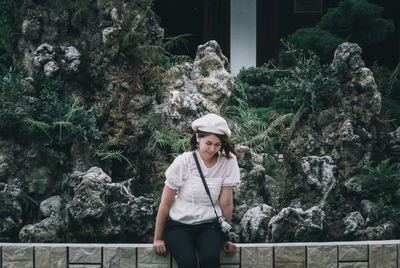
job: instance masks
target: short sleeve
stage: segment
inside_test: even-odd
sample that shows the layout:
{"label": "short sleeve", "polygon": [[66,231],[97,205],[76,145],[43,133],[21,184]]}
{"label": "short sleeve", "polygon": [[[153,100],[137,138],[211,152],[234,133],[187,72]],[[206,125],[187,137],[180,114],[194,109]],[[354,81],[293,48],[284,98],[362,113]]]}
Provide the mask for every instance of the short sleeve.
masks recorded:
{"label": "short sleeve", "polygon": [[227,160],[226,167],[226,172],[223,179],[222,186],[233,186],[240,181],[240,170],[238,165],[236,156],[234,154],[232,157]]}
{"label": "short sleeve", "polygon": [[165,174],[166,178],[165,183],[165,185],[172,189],[177,190],[182,186],[183,180],[187,178],[188,176],[187,158],[183,155],[178,155],[173,162],[166,171]]}

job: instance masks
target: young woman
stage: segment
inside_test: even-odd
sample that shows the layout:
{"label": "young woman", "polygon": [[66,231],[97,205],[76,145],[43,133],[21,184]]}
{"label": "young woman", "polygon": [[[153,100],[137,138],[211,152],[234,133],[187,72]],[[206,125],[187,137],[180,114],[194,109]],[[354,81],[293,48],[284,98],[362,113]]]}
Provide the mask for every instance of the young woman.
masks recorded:
{"label": "young woman", "polygon": [[[231,241],[225,241],[224,237],[215,225],[216,215],[213,208],[219,216],[223,216],[226,222],[231,223],[233,207],[233,200],[232,195],[233,187],[241,179],[236,157],[241,155],[235,149],[234,145],[230,138],[231,132],[224,118],[215,114],[208,114],[192,122],[192,127],[195,132],[190,141],[189,151],[178,156],[165,173],[166,179],[156,220],[153,248],[157,254],[166,255],[167,250],[171,253],[180,268],[195,268],[199,262],[201,268],[215,268],[220,267],[219,260],[219,253],[222,247],[227,254],[235,252],[236,247]],[[196,155],[209,190],[211,198],[214,203],[214,207],[205,189],[194,158],[193,151]],[[197,261],[195,253],[197,249],[199,260]]]}

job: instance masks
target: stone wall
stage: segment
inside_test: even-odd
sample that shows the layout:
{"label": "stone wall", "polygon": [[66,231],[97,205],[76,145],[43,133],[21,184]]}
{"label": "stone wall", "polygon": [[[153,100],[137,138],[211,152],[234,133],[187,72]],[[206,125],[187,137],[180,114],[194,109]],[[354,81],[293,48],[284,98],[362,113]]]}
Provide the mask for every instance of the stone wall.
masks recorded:
{"label": "stone wall", "polygon": [[[400,263],[400,240],[383,241],[341,242],[311,243],[253,244],[238,244],[238,251],[232,256],[227,256],[221,251],[221,258],[222,268],[331,268],[398,268]],[[7,268],[120,268],[178,268],[171,256],[161,257],[153,253],[151,244],[56,244],[0,243],[0,268]]]}

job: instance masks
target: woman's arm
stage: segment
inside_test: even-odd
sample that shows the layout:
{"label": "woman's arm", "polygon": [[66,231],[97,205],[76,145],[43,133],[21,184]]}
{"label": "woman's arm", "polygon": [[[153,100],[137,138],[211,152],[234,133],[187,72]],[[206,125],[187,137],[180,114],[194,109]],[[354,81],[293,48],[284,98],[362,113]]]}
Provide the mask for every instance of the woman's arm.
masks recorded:
{"label": "woman's arm", "polygon": [[[222,213],[226,221],[227,221],[230,225],[232,220],[233,204],[233,187],[231,186],[222,186],[221,191],[219,199],[219,205],[222,211]],[[225,241],[224,244],[223,248],[226,254],[233,254],[236,250],[236,245],[229,241]]]}
{"label": "woman's arm", "polygon": [[175,199],[176,190],[172,189],[165,185],[162,193],[161,202],[158,211],[156,219],[155,230],[153,245],[153,250],[158,254],[162,255],[166,255],[166,249],[165,244],[162,238],[166,220],[168,216],[171,207]]}
{"label": "woman's arm", "polygon": [[221,190],[219,198],[219,205],[222,211],[222,213],[226,221],[231,224],[233,208],[233,187],[231,186],[223,186],[221,189]]}

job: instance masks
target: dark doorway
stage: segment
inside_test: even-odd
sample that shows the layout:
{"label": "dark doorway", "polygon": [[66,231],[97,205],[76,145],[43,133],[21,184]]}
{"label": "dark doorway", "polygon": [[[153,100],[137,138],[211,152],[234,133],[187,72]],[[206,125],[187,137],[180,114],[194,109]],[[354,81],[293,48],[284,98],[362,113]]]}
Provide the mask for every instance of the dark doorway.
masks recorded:
{"label": "dark doorway", "polygon": [[189,41],[187,47],[181,44],[170,52],[176,55],[188,55],[192,58],[194,58],[196,53],[197,48],[203,41],[203,0],[155,0],[153,9],[160,18],[160,26],[164,29],[166,38],[186,34],[190,34],[190,36],[185,38]]}
{"label": "dark doorway", "polygon": [[230,0],[155,0],[153,9],[160,19],[160,25],[164,28],[166,37],[170,37],[185,34],[191,34],[187,39],[189,41],[187,49],[182,44],[171,52],[176,55],[188,55],[192,58],[195,57],[198,46],[210,40],[215,40],[219,43],[224,55],[229,58],[230,46]]}

